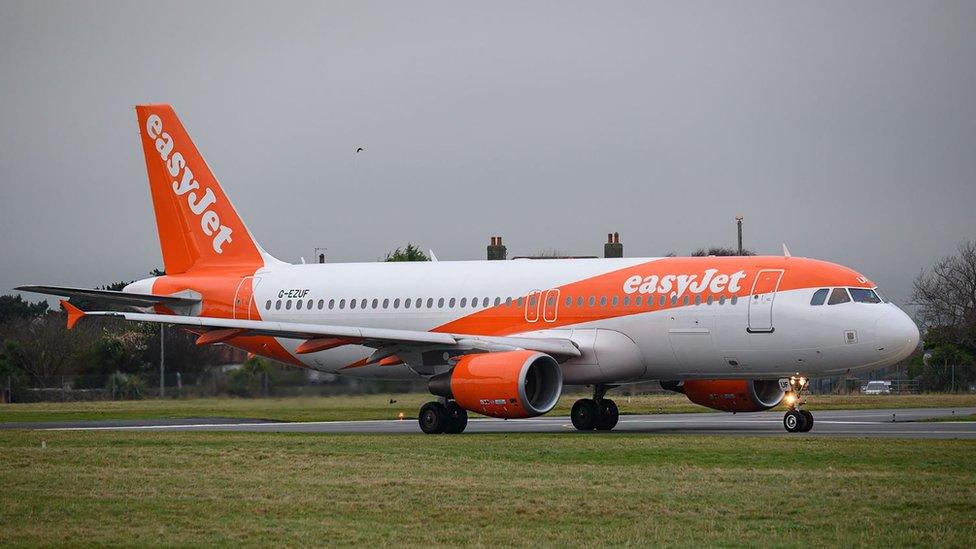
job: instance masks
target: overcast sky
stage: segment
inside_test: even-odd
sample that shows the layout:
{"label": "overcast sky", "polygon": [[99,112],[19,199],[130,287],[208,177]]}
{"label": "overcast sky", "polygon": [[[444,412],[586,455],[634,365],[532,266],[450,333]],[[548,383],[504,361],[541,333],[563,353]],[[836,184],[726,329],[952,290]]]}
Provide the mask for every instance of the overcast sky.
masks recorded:
{"label": "overcast sky", "polygon": [[141,277],[161,263],[135,115],[135,103],[171,102],[254,236],[275,256],[294,263],[322,245],[333,262],[370,261],[411,240],[443,259],[483,259],[490,235],[503,235],[511,256],[553,249],[572,254],[600,255],[607,232],[620,231],[626,257],[686,253],[700,246],[734,244],[734,215],[745,215],[745,245],[761,253],[779,254],[784,241],[794,254],[836,261],[866,273],[899,302],[907,299],[916,273],[976,233],[976,2],[550,2],[350,2],[270,3],[0,2],[0,292],[22,283],[55,283],[88,286]]}

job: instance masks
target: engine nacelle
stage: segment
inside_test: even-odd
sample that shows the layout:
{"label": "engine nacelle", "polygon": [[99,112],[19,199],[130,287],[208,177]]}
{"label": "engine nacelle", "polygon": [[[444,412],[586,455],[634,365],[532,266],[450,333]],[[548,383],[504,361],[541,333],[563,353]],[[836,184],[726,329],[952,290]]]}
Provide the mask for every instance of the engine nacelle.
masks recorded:
{"label": "engine nacelle", "polygon": [[666,389],[683,393],[694,403],[710,408],[730,412],[753,412],[767,410],[774,407],[780,403],[785,394],[780,388],[777,380],[686,380],[682,382],[662,382],[661,385]]}
{"label": "engine nacelle", "polygon": [[428,384],[430,392],[436,395],[454,399],[458,405],[467,410],[489,416],[501,418],[523,418],[536,416],[547,413],[556,405],[562,391],[562,374],[559,364],[550,356],[540,352],[521,350],[467,355],[461,358],[453,369],[445,373],[431,377]]}

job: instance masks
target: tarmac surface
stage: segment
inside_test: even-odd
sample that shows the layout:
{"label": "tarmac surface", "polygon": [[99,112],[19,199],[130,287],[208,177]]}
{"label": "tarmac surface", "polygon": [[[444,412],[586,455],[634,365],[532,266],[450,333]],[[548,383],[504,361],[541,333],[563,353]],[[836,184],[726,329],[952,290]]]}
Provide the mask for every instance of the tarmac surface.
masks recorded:
{"label": "tarmac surface", "polygon": [[[848,410],[812,411],[815,419],[814,429],[804,434],[789,434],[782,426],[783,412],[768,412],[735,414],[717,413],[662,414],[654,415],[623,415],[613,432],[594,432],[595,435],[610,436],[615,433],[677,434],[744,436],[886,437],[895,438],[976,439],[976,421],[952,421],[952,417],[964,417],[976,413],[976,408],[914,408],[908,409]],[[421,433],[416,419],[365,421],[275,422],[226,418],[86,421],[39,423],[0,423],[0,429],[7,429],[153,431],[225,431],[384,434]],[[509,421],[479,417],[470,419],[465,433],[566,433],[575,431],[568,417],[544,417]],[[944,417],[949,421],[925,421]]]}

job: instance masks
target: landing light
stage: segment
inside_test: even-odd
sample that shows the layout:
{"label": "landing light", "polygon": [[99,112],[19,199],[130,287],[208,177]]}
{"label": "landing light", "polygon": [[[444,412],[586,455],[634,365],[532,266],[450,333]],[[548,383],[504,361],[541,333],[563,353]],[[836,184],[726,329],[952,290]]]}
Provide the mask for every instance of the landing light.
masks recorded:
{"label": "landing light", "polygon": [[785,400],[787,405],[791,405],[795,402],[796,398],[793,394],[789,394],[785,396]]}

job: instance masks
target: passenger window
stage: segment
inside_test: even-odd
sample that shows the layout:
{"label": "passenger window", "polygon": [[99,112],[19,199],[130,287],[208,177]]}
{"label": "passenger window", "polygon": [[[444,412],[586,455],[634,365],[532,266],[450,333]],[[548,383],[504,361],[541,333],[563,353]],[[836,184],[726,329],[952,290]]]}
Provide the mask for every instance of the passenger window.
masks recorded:
{"label": "passenger window", "polygon": [[405,309],[409,309],[411,305],[411,298],[406,298],[404,301],[404,307]]}
{"label": "passenger window", "polygon": [[313,300],[311,299],[309,299],[306,304],[306,309],[311,310],[313,307]]}
{"label": "passenger window", "polygon": [[718,302],[719,305],[724,305],[726,300],[725,296],[724,295],[720,295]]}
{"label": "passenger window", "polygon": [[477,297],[473,297],[471,300],[471,305],[473,308],[478,306],[478,301],[479,301]]}
{"label": "passenger window", "polygon": [[285,308],[286,310],[290,310],[292,306],[292,300],[287,300],[285,303]]}
{"label": "passenger window", "polygon": [[661,295],[659,300],[659,304],[660,306],[664,306],[666,305],[666,301],[667,299],[665,295]]}
{"label": "passenger window", "polygon": [[630,304],[630,297],[628,296],[623,298],[623,305],[625,306],[629,306]]}
{"label": "passenger window", "polygon": [[591,307],[595,306],[596,301],[595,300],[595,296],[590,296],[588,302],[589,306]]}
{"label": "passenger window", "polygon": [[553,307],[555,304],[555,297],[553,296],[549,296],[546,301],[546,305],[549,307]]}
{"label": "passenger window", "polygon": [[634,305],[640,307],[642,304],[642,296],[636,296],[634,299]]}
{"label": "passenger window", "polygon": [[467,298],[461,298],[459,306],[462,308],[466,307],[467,302]]}
{"label": "passenger window", "polygon": [[849,302],[850,298],[846,289],[844,288],[834,288],[831,293],[828,301],[828,305],[832,305],[844,303]]}
{"label": "passenger window", "polygon": [[449,307],[451,308],[455,308],[456,298],[450,298],[449,303]]}
{"label": "passenger window", "polygon": [[814,293],[812,298],[809,305],[816,306],[823,305],[829,292],[829,289],[823,288],[824,289],[819,289]]}
{"label": "passenger window", "polygon": [[335,299],[330,299],[329,301],[328,308],[331,310],[333,310],[335,306]]}
{"label": "passenger window", "polygon": [[275,304],[275,308],[276,310],[280,310],[282,305],[282,301],[281,300],[277,300]]}
{"label": "passenger window", "polygon": [[683,297],[683,305],[687,306],[689,303],[689,295],[688,297],[687,295]]}
{"label": "passenger window", "polygon": [[571,296],[567,296],[565,300],[565,306],[567,307],[571,307],[573,302],[573,298]]}
{"label": "passenger window", "polygon": [[319,310],[323,310],[324,308],[325,303],[324,299],[320,299],[318,302],[317,307]]}
{"label": "passenger window", "polygon": [[577,296],[577,306],[579,307],[583,307],[584,303],[585,300],[583,296],[579,296],[578,298]]}
{"label": "passenger window", "polygon": [[738,300],[737,296],[733,295],[730,301],[731,305],[736,305]]}
{"label": "passenger window", "polygon": [[390,301],[387,297],[383,301],[383,309],[388,309]]}
{"label": "passenger window", "polygon": [[266,310],[270,310],[272,305],[272,301],[270,300],[269,299],[266,303]]}
{"label": "passenger window", "polygon": [[494,305],[495,307],[499,306],[501,302],[501,298],[500,297],[496,297],[494,300]]}
{"label": "passenger window", "polygon": [[605,296],[601,296],[600,301],[600,305],[601,307],[605,307],[607,304],[607,297]]}
{"label": "passenger window", "polygon": [[339,308],[340,310],[345,308],[345,299],[341,299],[339,302]]}
{"label": "passenger window", "polygon": [[443,308],[444,306],[445,300],[443,297],[438,299],[438,308]]}
{"label": "passenger window", "polygon": [[714,300],[712,295],[709,295],[707,298],[707,305],[712,305]]}
{"label": "passenger window", "polygon": [[524,303],[524,297],[519,297],[517,300],[517,305],[519,308],[523,307]]}
{"label": "passenger window", "polygon": [[483,307],[487,307],[489,306],[490,298],[486,297],[484,298],[483,299],[482,305]]}
{"label": "passenger window", "polygon": [[882,303],[882,301],[875,292],[869,289],[861,288],[848,288],[849,291],[852,297],[853,301],[861,303]]}
{"label": "passenger window", "polygon": [[614,297],[613,295],[611,302],[613,307],[617,307],[619,304],[619,297],[615,295]]}
{"label": "passenger window", "polygon": [[377,309],[379,302],[377,298],[374,298],[371,305],[373,309]]}
{"label": "passenger window", "polygon": [[297,300],[296,303],[296,310],[301,310],[303,307],[303,301],[299,300]]}
{"label": "passenger window", "polygon": [[702,302],[701,295],[696,295],[695,298],[695,305],[701,305]]}

